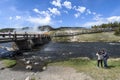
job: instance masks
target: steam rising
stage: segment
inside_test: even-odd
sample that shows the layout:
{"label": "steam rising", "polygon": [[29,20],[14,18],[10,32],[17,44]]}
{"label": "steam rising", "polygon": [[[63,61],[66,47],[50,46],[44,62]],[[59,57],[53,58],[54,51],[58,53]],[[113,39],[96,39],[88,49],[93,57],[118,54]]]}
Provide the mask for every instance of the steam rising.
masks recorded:
{"label": "steam rising", "polygon": [[25,27],[23,28],[18,28],[14,30],[14,32],[19,33],[23,33],[27,32],[29,34],[41,34],[49,31],[50,30],[46,29],[43,31],[42,31],[37,27]]}

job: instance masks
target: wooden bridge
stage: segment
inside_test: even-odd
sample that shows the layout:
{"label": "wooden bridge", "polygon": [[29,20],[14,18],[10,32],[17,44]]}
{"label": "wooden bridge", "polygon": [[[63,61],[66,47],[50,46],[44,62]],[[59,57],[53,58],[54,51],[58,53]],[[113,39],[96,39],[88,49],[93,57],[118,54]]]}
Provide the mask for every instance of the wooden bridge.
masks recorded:
{"label": "wooden bridge", "polygon": [[32,33],[33,34],[29,33],[24,32],[26,33],[19,33],[13,32],[15,33],[0,33],[0,43],[11,42],[15,42],[15,43],[19,49],[20,50],[32,49],[33,46],[38,45],[44,44],[49,42],[51,40],[50,35],[42,33],[43,34],[35,33],[34,34]]}
{"label": "wooden bridge", "polygon": [[40,39],[46,38],[50,39],[50,35],[46,34],[42,33],[44,34],[30,34],[29,32],[29,34],[25,32],[26,33],[19,33],[13,32],[15,33],[0,33],[0,43],[7,42],[12,42],[20,40],[32,39],[37,38],[42,38]]}

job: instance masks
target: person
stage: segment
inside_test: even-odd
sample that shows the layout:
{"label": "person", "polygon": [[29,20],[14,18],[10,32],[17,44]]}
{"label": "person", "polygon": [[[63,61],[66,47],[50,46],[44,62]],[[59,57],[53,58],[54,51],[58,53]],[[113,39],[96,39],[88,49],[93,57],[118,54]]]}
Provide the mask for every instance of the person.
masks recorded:
{"label": "person", "polygon": [[28,38],[28,33],[26,31],[24,37],[27,38]]}
{"label": "person", "polygon": [[99,67],[100,63],[102,68],[103,66],[103,55],[101,51],[99,51],[96,53],[97,59],[97,67]]}
{"label": "person", "polygon": [[11,38],[11,32],[9,32],[9,38]]}
{"label": "person", "polygon": [[108,66],[107,61],[109,57],[108,53],[103,49],[102,51],[103,57],[104,67],[107,68]]}

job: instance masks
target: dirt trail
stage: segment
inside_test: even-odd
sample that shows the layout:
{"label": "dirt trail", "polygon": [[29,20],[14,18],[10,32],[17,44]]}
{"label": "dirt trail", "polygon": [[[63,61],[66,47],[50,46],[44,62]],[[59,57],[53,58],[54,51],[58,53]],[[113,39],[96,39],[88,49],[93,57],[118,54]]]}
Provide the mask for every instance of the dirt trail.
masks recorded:
{"label": "dirt trail", "polygon": [[35,80],[93,80],[92,78],[84,73],[77,73],[75,69],[69,67],[55,66],[48,66],[48,67],[45,71],[41,72],[35,72],[37,73],[33,72],[18,71],[14,71],[9,69],[0,70],[0,80],[24,80],[29,77],[30,78],[35,78]]}

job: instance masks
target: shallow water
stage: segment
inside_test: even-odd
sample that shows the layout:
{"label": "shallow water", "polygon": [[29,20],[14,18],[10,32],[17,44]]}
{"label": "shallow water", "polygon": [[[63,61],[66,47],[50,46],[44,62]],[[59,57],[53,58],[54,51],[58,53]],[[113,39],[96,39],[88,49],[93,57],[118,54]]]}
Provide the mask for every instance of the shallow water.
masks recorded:
{"label": "shallow water", "polygon": [[[34,71],[38,71],[39,67],[41,64],[42,61],[50,61],[63,60],[71,58],[80,57],[87,57],[91,59],[95,59],[97,58],[95,54],[96,54],[97,51],[101,49],[105,49],[107,52],[108,54],[109,52],[110,57],[114,57],[116,58],[120,57],[120,43],[115,43],[99,42],[82,42],[78,43],[76,42],[72,43],[68,42],[69,43],[63,42],[56,43],[54,42],[49,42],[49,43],[39,47],[36,47],[38,48],[32,51],[26,52],[24,52],[22,56],[18,56],[17,59],[19,63],[12,69],[15,70],[20,70],[25,71],[26,69],[25,70],[26,65],[24,63],[29,60],[33,62],[33,64],[32,64],[34,68]],[[9,43],[7,44],[2,44],[2,46],[9,46],[9,48],[11,44]],[[40,64],[40,65],[34,66],[34,62],[39,62]],[[3,53],[1,54],[5,54],[7,53]],[[0,50],[1,52],[1,48]],[[27,60],[24,60],[25,59]]]}
{"label": "shallow water", "polygon": [[120,57],[119,53],[120,51],[120,43],[115,43],[99,42],[86,42],[76,43],[78,42],[74,43],[56,43],[50,42],[52,43],[49,43],[43,46],[42,48],[38,53],[38,54],[42,54],[46,55],[47,53],[47,55],[58,56],[60,57],[60,55],[63,56],[63,55],[67,55],[71,57],[88,57],[93,59],[96,58],[96,55],[95,55],[98,50],[103,49],[104,49],[109,53],[110,57]]}
{"label": "shallow water", "polygon": [[[37,56],[42,56],[47,57],[51,58],[49,57],[55,57],[53,58],[57,57],[57,58],[66,56],[67,58],[67,56],[74,57],[83,57],[96,58],[95,54],[98,50],[103,49],[104,49],[109,53],[110,57],[120,57],[119,53],[120,51],[120,43],[116,43],[100,42],[82,42],[78,43],[76,42],[72,43],[68,42],[67,43],[65,42],[61,42],[57,43],[53,42],[49,42],[51,43],[46,44],[42,46],[41,46],[35,50],[33,51],[28,52],[24,52],[25,55],[23,55],[28,57]],[[2,43],[4,44],[0,44],[0,46],[5,46],[10,47],[11,45],[11,43]],[[8,51],[4,49],[0,49],[0,51],[3,55],[4,52],[8,52]]]}

